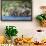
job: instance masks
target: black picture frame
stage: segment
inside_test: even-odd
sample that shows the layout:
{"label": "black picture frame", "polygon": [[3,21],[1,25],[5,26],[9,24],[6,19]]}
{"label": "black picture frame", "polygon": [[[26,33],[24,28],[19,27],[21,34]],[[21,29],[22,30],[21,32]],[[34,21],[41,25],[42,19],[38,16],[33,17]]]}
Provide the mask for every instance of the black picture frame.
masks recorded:
{"label": "black picture frame", "polygon": [[[11,0],[9,1],[9,0],[6,1],[6,0],[1,0],[1,19],[2,21],[32,21],[32,0],[29,0],[29,3],[31,1],[31,12],[30,13],[31,13],[31,15],[27,16],[24,15],[24,16],[10,16],[8,15],[7,17],[6,15],[2,15],[2,9],[3,9],[4,5],[6,5],[6,3],[11,1],[12,2],[16,2],[15,0],[12,0],[12,1]],[[5,3],[5,4],[3,4],[3,6],[2,6],[2,3]],[[27,10],[29,12],[29,11]],[[25,3],[25,2],[24,3]],[[27,6],[26,6],[27,7]],[[30,8],[30,7],[29,8]],[[28,8],[27,8],[28,9]]]}

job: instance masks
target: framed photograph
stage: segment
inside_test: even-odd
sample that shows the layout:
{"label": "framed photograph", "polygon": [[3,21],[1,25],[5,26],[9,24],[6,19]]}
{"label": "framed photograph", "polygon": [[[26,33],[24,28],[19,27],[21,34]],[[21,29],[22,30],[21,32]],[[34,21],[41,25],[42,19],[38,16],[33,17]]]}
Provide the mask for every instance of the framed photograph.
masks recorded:
{"label": "framed photograph", "polygon": [[6,20],[10,21],[8,20],[13,21],[11,20],[16,21],[31,21],[32,19],[32,0],[2,0],[1,3],[1,20],[3,20],[8,21]]}

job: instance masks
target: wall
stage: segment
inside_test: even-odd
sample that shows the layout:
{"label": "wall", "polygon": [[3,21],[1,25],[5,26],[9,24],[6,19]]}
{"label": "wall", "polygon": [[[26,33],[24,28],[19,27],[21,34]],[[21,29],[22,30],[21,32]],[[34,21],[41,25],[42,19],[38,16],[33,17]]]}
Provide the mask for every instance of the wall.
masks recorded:
{"label": "wall", "polygon": [[6,25],[13,25],[17,27],[18,31],[19,31],[18,36],[21,36],[23,34],[25,36],[31,36],[31,32],[34,32],[38,29],[42,29],[46,30],[46,28],[40,27],[38,24],[38,23],[35,18],[36,16],[37,15],[41,13],[40,8],[40,6],[45,5],[46,5],[46,0],[33,0],[32,2],[33,4],[32,5],[33,9],[32,7],[33,11],[32,16],[32,21],[0,21],[0,35],[3,34],[4,34],[4,30]]}

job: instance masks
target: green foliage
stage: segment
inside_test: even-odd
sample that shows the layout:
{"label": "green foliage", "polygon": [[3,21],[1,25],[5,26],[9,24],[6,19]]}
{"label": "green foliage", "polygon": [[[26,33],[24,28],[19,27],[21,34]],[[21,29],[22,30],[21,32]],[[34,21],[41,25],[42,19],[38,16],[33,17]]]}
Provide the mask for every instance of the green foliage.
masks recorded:
{"label": "green foliage", "polygon": [[27,2],[25,1],[31,2],[33,0],[2,0],[5,1],[18,1]]}
{"label": "green foliage", "polygon": [[6,32],[5,31],[6,37],[7,35],[10,39],[12,36],[17,36],[18,31],[17,30],[15,26],[6,26],[6,30],[5,28]]}
{"label": "green foliage", "polygon": [[36,18],[37,20],[42,21],[42,20],[46,20],[46,14],[40,14],[42,15],[38,15]]}
{"label": "green foliage", "polygon": [[[21,5],[25,2],[29,2],[29,5],[31,9],[32,1],[33,0],[16,0],[12,1],[6,0],[7,1],[3,0],[2,3],[2,9],[6,12],[9,8],[9,6],[10,8],[12,4],[12,7],[16,8],[18,8],[16,7]],[[10,6],[10,4],[11,4],[11,5]],[[19,5],[17,5],[17,4],[18,4]]]}

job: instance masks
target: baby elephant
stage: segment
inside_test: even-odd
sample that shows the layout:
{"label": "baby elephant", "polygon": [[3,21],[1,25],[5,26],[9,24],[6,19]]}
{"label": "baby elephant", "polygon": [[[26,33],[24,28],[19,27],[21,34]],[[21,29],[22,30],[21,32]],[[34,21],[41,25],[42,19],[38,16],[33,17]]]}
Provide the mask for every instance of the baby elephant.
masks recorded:
{"label": "baby elephant", "polygon": [[9,16],[16,16],[17,15],[17,11],[16,13],[15,8],[11,8],[13,7],[9,8],[9,12],[8,10]]}

